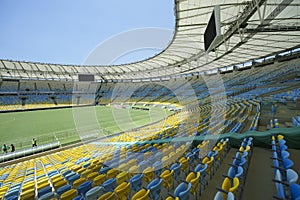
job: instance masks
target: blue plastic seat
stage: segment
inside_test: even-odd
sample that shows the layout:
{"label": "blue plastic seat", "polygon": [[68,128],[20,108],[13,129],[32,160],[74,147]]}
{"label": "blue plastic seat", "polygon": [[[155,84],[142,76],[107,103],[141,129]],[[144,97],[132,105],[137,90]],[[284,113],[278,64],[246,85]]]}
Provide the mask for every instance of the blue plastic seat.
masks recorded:
{"label": "blue plastic seat", "polygon": [[63,194],[65,192],[71,189],[71,185],[67,184],[68,185],[65,185],[57,189],[56,192],[59,196]]}
{"label": "blue plastic seat", "polygon": [[78,189],[77,187],[78,194],[81,194],[81,196],[85,197],[86,192],[92,188],[92,181],[89,181],[85,182],[78,186]]}
{"label": "blue plastic seat", "polygon": [[298,176],[297,172],[291,169],[288,169],[286,172],[287,180],[289,184],[294,183],[296,183],[298,180]]}
{"label": "blue plastic seat", "polygon": [[155,170],[155,174],[158,178],[162,172],[162,162],[161,161],[157,161],[152,164],[154,165],[152,165]]}
{"label": "blue plastic seat", "polygon": [[189,200],[190,195],[191,183],[185,184],[187,183],[182,183],[178,185],[174,192],[174,196],[179,198],[181,200]]}
{"label": "blue plastic seat", "polygon": [[285,159],[289,158],[290,155],[288,151],[281,151],[281,159]]}
{"label": "blue plastic seat", "polygon": [[86,195],[86,199],[91,200],[96,200],[103,194],[102,189],[100,186],[95,186],[97,187],[94,187],[87,191]]}
{"label": "blue plastic seat", "polygon": [[73,185],[74,181],[78,180],[80,177],[80,175],[78,174],[76,174],[68,178],[66,177],[69,184],[72,185]]}
{"label": "blue plastic seat", "polygon": [[52,191],[52,187],[50,186],[46,186],[48,187],[45,187],[39,190],[38,193],[38,197],[40,197],[45,194]]}
{"label": "blue plastic seat", "polygon": [[136,192],[137,192],[141,189],[142,185],[143,178],[143,174],[137,174],[135,175],[130,179],[131,189],[135,191]]}
{"label": "blue plastic seat", "polygon": [[182,163],[178,164],[179,163],[175,163],[170,167],[171,168],[169,169],[174,171],[173,177],[174,175],[175,180],[179,181],[180,180],[181,180],[180,176]]}
{"label": "blue plastic seat", "polygon": [[75,172],[71,172],[65,175],[65,179],[67,180],[71,177],[77,174]]}
{"label": "blue plastic seat", "polygon": [[5,194],[4,198],[5,196],[5,199],[10,198],[8,197],[19,196],[20,190],[16,189],[14,190],[9,191]]}
{"label": "blue plastic seat", "polygon": [[62,173],[63,178],[64,177],[65,177],[73,171],[69,170],[68,170]]}
{"label": "blue plastic seat", "polygon": [[289,169],[293,167],[294,164],[293,161],[287,158],[288,159],[283,159],[283,165],[285,169]]}
{"label": "blue plastic seat", "polygon": [[115,188],[117,183],[116,182],[116,178],[112,178],[107,180],[102,184],[103,190],[104,193],[110,192],[113,192]]}
{"label": "blue plastic seat", "polygon": [[5,199],[7,200],[18,200],[20,198],[18,196],[14,195],[15,196],[11,196],[7,198]]}
{"label": "blue plastic seat", "polygon": [[224,199],[224,197],[222,193],[223,192],[217,192],[214,198],[214,200],[234,200],[234,194],[232,192],[228,192],[227,195],[227,199]]}
{"label": "blue plastic seat", "polygon": [[84,198],[83,197],[79,195],[80,196],[77,196],[71,200],[84,200]]}
{"label": "blue plastic seat", "polygon": [[98,173],[100,174],[98,175],[102,174],[105,174],[111,169],[108,167],[104,167],[100,169]]}
{"label": "blue plastic seat", "polygon": [[290,185],[290,189],[292,200],[299,200],[300,198],[300,185],[296,184],[297,183],[293,183]]}
{"label": "blue plastic seat", "polygon": [[205,186],[207,182],[206,181],[206,171],[208,167],[208,166],[207,164],[203,164],[201,163],[196,166],[194,171],[195,173],[200,172],[201,180],[201,184]]}
{"label": "blue plastic seat", "polygon": [[143,161],[139,163],[139,168],[142,173],[149,165],[150,167],[150,163],[148,161],[144,160]]}
{"label": "blue plastic seat", "polygon": [[150,197],[155,200],[158,200],[160,197],[161,187],[162,183],[162,179],[155,179],[153,180],[148,184],[147,189],[151,190],[150,191]]}
{"label": "blue plastic seat", "polygon": [[55,196],[54,192],[49,192],[45,194],[40,197],[39,196],[39,200],[53,200],[51,199],[55,198]]}
{"label": "blue plastic seat", "polygon": [[231,166],[228,171],[227,176],[228,174],[228,177],[232,178],[236,177],[240,179],[241,179],[240,177],[242,176],[243,172],[244,171],[242,167],[238,166],[237,167],[235,166]]}

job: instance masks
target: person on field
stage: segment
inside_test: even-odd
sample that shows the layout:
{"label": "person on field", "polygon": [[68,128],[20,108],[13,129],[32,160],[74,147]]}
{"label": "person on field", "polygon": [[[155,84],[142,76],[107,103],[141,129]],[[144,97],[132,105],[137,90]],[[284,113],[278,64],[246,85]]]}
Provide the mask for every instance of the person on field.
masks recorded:
{"label": "person on field", "polygon": [[12,143],[11,146],[11,152],[15,152],[15,147]]}
{"label": "person on field", "polygon": [[37,141],[34,137],[32,140],[32,147],[37,147]]}
{"label": "person on field", "polygon": [[8,148],[7,147],[5,143],[2,147],[2,151],[3,153],[7,153]]}

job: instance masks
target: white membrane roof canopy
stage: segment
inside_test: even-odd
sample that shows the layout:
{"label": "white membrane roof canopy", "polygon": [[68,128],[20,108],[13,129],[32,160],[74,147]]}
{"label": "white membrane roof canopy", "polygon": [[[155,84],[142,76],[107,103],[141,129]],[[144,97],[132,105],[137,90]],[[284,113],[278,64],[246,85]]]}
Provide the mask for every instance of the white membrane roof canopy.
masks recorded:
{"label": "white membrane roof canopy", "polygon": [[[58,79],[77,80],[77,74],[95,74],[96,80],[125,79],[142,79],[181,75],[179,74],[197,73],[224,67],[232,66],[241,63],[250,62],[256,59],[299,46],[300,42],[300,0],[254,0],[250,1],[234,0],[175,0],[175,6],[174,13],[176,17],[174,36],[168,47],[158,54],[148,59],[133,63],[121,65],[103,66],[81,66],[53,64],[0,60],[0,73],[2,78],[47,79]],[[221,29],[221,39],[212,51],[208,53],[204,51],[204,33],[213,10],[216,5],[220,5]]]}

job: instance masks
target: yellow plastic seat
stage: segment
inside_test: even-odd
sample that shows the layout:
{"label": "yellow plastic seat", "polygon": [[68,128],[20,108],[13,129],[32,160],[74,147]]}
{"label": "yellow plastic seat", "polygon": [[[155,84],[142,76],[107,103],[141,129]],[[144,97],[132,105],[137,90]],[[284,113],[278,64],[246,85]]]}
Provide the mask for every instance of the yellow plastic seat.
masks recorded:
{"label": "yellow plastic seat", "polygon": [[213,164],[214,159],[213,155],[211,158],[210,156],[210,160],[208,157],[205,157],[202,161],[203,164],[207,164],[208,166],[206,170],[206,173],[209,174],[211,173],[211,169]]}
{"label": "yellow plastic seat", "polygon": [[117,195],[120,200],[126,200],[128,197],[130,193],[130,183],[126,182],[123,182],[114,189],[115,194]]}
{"label": "yellow plastic seat", "polygon": [[62,177],[58,177],[55,179],[51,179],[52,183],[53,184],[54,184],[60,181],[64,180],[64,178]]}
{"label": "yellow plastic seat", "polygon": [[116,195],[112,192],[107,192],[109,193],[106,193],[99,197],[98,200],[117,200],[118,199]]}
{"label": "yellow plastic seat", "polygon": [[97,176],[93,179],[93,186],[100,186],[105,180],[106,179],[106,175],[105,174],[101,174]]}
{"label": "yellow plastic seat", "polygon": [[80,169],[76,171],[78,172],[76,173],[81,174],[85,171],[87,170],[84,168],[80,168]]}
{"label": "yellow plastic seat", "polygon": [[181,170],[185,172],[188,168],[188,160],[184,157],[183,157],[179,159],[179,162],[182,163]]}
{"label": "yellow plastic seat", "polygon": [[235,195],[236,194],[236,190],[238,189],[240,183],[238,178],[236,177],[234,177],[233,181],[233,185],[229,190],[229,192],[231,192]]}
{"label": "yellow plastic seat", "polygon": [[136,161],[136,159],[132,159],[128,161],[127,164],[128,169],[133,166],[137,164]]}
{"label": "yellow plastic seat", "polygon": [[146,160],[153,154],[150,152],[145,152],[144,155],[144,159]]}
{"label": "yellow plastic seat", "polygon": [[194,173],[196,172],[190,172],[186,178],[186,181],[191,183],[192,186],[190,192],[191,193],[194,195],[197,195],[199,182],[200,176],[200,172]]}
{"label": "yellow plastic seat", "polygon": [[73,187],[76,188],[80,185],[86,181],[86,179],[82,177],[78,179],[73,182]]}
{"label": "yellow plastic seat", "polygon": [[50,183],[48,182],[44,182],[46,183],[38,184],[37,186],[38,191],[39,190],[50,185]]}
{"label": "yellow plastic seat", "polygon": [[128,173],[132,175],[132,176],[135,175],[135,174],[140,172],[140,170],[139,166],[135,165],[131,167],[130,167],[128,171]]}
{"label": "yellow plastic seat", "polygon": [[170,189],[172,184],[172,176],[174,172],[169,170],[165,170],[165,171],[161,173],[160,177],[161,177],[163,181],[162,182],[162,186],[166,188]]}
{"label": "yellow plastic seat", "polygon": [[88,181],[89,180],[93,180],[98,174],[97,172],[93,172],[87,176]]}
{"label": "yellow plastic seat", "polygon": [[46,177],[44,177],[42,178],[37,181],[37,185],[47,183],[45,182],[49,182],[49,179]]}
{"label": "yellow plastic seat", "polygon": [[125,163],[123,163],[119,165],[118,170],[121,171],[127,171],[128,169],[128,165]]}
{"label": "yellow plastic seat", "polygon": [[71,170],[76,172],[83,167],[79,166],[81,165],[75,165],[70,168]]}
{"label": "yellow plastic seat", "polygon": [[24,200],[29,200],[34,199],[35,194],[35,190],[34,189],[30,189],[30,190],[23,191],[21,195],[21,199]]}
{"label": "yellow plastic seat", "polygon": [[56,190],[61,187],[67,184],[67,181],[63,179],[63,180],[60,181],[53,184],[53,186],[55,189]]}
{"label": "yellow plastic seat", "polygon": [[118,185],[124,182],[124,181],[128,181],[129,177],[128,178],[128,173],[125,171],[124,171],[120,173],[116,176],[116,181]]}
{"label": "yellow plastic seat", "polygon": [[154,168],[152,167],[148,167],[143,171],[144,177],[143,175],[143,180],[149,183],[150,182],[152,181],[155,175],[154,172]]}
{"label": "yellow plastic seat", "polygon": [[88,170],[84,169],[86,170],[81,173],[81,177],[87,177],[91,172],[92,174],[92,170]]}
{"label": "yellow plastic seat", "polygon": [[141,190],[137,192],[137,193],[133,195],[132,200],[148,200],[149,198],[149,196],[150,190],[141,189]]}
{"label": "yellow plastic seat", "polygon": [[118,172],[118,170],[114,168],[112,170],[111,168],[108,172],[107,170],[107,179],[114,178],[117,176]]}
{"label": "yellow plastic seat", "polygon": [[[228,192],[232,192],[235,196],[236,192],[236,191],[239,186],[239,179],[236,177],[234,177],[233,182],[233,186],[231,186],[231,182],[229,178],[227,177],[226,177],[223,182],[222,185],[222,189]],[[222,193],[224,199],[227,199],[227,195],[226,193]]]}
{"label": "yellow plastic seat", "polygon": [[69,190],[65,192],[60,196],[60,200],[71,200],[77,196],[77,190],[76,189],[72,189],[70,190]]}
{"label": "yellow plastic seat", "polygon": [[277,139],[280,140],[284,139],[284,136],[283,135],[279,135],[278,134]]}

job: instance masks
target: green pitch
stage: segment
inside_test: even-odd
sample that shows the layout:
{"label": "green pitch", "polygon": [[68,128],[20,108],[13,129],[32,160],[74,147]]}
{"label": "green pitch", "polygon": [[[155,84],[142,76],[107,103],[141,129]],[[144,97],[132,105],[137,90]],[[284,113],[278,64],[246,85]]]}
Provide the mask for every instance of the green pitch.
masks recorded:
{"label": "green pitch", "polygon": [[151,107],[150,111],[127,109],[123,109],[99,106],[95,107],[70,108],[50,110],[46,110],[11,113],[0,113],[0,134],[2,143],[16,143],[24,141],[29,141],[34,137],[38,137],[50,135],[55,135],[60,137],[66,133],[71,133],[75,135],[75,137],[68,137],[65,141],[61,141],[62,143],[69,142],[80,138],[76,130],[82,131],[79,134],[84,134],[85,127],[89,127],[103,129],[107,133],[115,133],[151,123],[164,118],[171,114],[172,112],[156,107]]}

